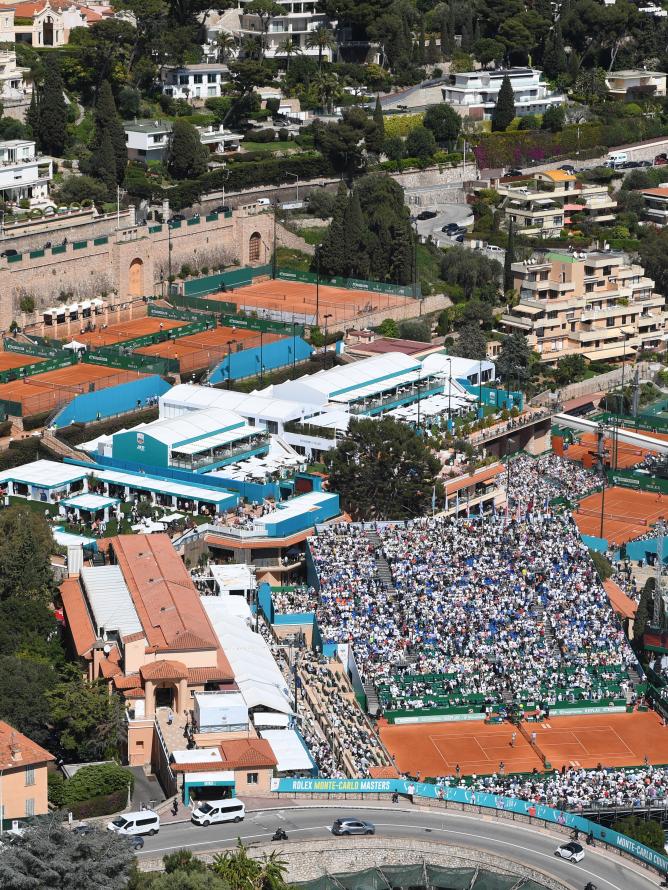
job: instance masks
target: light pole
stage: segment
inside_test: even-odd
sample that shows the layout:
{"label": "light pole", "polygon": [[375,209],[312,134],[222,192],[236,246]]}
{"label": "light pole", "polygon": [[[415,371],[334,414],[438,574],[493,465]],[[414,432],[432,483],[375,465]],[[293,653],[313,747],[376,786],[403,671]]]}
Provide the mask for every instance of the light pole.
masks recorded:
{"label": "light pole", "polygon": [[320,249],[323,244],[317,244],[315,247],[316,271],[316,301],[315,322],[315,326],[319,328],[319,295],[320,273]]}
{"label": "light pole", "polygon": [[232,340],[227,340],[228,352],[228,392],[231,388],[231,346],[236,342]]}
{"label": "light pole", "polygon": [[327,341],[328,325],[328,321],[332,316],[331,312],[324,315],[324,323],[325,321],[324,330],[324,349],[323,364],[325,370],[327,367]]}
{"label": "light pole", "polygon": [[263,353],[263,331],[260,331],[260,384],[263,385],[264,376]]}
{"label": "light pole", "polygon": [[479,362],[479,418],[482,418],[484,414],[482,398],[482,359]]}
{"label": "light pole", "polygon": [[293,320],[292,324],[293,332],[293,375],[296,367],[296,331],[297,323]]}
{"label": "light pole", "polygon": [[451,390],[452,374],[451,357],[447,357],[447,361],[449,365],[448,390],[448,431],[452,434],[453,424],[451,413]]}
{"label": "light pole", "polygon": [[622,327],[621,331],[623,340],[623,354],[622,365],[621,388],[621,414],[624,415],[625,413],[625,398],[624,394],[625,376],[625,368],[626,348],[627,334]]}
{"label": "light pole", "polygon": [[296,180],[296,202],[299,202],[299,175],[294,173],[286,173],[286,176],[290,177],[294,177]]}

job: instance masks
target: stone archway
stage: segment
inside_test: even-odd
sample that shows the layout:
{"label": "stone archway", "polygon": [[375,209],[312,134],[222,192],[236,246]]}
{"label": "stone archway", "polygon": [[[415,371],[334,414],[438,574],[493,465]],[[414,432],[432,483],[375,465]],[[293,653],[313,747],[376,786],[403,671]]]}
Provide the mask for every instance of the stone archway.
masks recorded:
{"label": "stone archway", "polygon": [[144,280],[143,259],[136,258],[131,261],[129,269],[128,286],[128,293],[130,297],[144,297]]}
{"label": "stone archway", "polygon": [[260,233],[256,231],[251,234],[249,241],[249,262],[259,262],[261,253],[261,245],[262,239]]}

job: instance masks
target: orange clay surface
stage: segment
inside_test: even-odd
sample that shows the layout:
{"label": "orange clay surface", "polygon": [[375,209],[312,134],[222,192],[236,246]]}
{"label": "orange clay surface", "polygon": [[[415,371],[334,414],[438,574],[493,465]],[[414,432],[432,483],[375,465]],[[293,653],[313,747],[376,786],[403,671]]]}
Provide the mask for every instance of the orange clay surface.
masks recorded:
{"label": "orange clay surface", "polygon": [[[380,735],[400,771],[415,775],[419,769],[421,778],[454,775],[458,764],[463,775],[496,773],[502,760],[506,773],[517,772],[543,771],[542,761],[522,733],[517,731],[515,746],[511,748],[511,739],[514,729],[510,723],[486,725],[481,721],[468,721],[390,726],[381,720]],[[668,732],[655,712],[636,712],[627,714],[606,714],[551,718],[540,723],[524,723],[527,733],[536,732],[537,746],[554,769],[569,766],[595,767],[600,763],[606,766],[629,766],[642,764],[646,755],[653,764],[668,764]]]}
{"label": "orange clay surface", "polygon": [[184,326],[187,322],[167,319],[162,319],[158,317],[141,317],[127,322],[109,326],[103,330],[99,329],[84,333],[77,334],[75,340],[86,343],[91,349],[100,346],[106,346],[124,342],[138,337],[175,329]]}
{"label": "orange clay surface", "polygon": [[[650,530],[651,526],[660,518],[668,515],[668,497],[653,492],[639,491],[615,486],[605,490],[604,504],[603,538],[616,545],[620,545],[636,538]],[[574,511],[573,515],[581,533],[601,538],[600,510],[603,494],[598,492],[583,499],[579,505],[579,511]]]}
{"label": "orange clay surface", "polygon": [[0,350],[0,371],[4,371],[44,361],[46,359],[31,355],[8,352]]}
{"label": "orange clay surface", "polygon": [[[205,352],[209,350],[223,350],[226,355],[228,341],[232,341],[232,344],[244,342],[247,347],[260,345],[260,332],[248,329],[219,326],[219,327],[173,340],[165,341],[137,349],[139,353],[167,358],[175,358],[182,357],[191,352]],[[279,339],[278,335],[264,334],[262,340],[265,345],[270,342]],[[233,353],[237,350],[233,344],[230,348]]]}
{"label": "orange clay surface", "polygon": [[[208,300],[217,300],[236,303],[238,307],[250,309],[256,308],[280,311],[285,316],[314,315],[316,310],[316,284],[277,279],[261,281],[241,288],[206,296]],[[324,315],[330,314],[329,325],[354,317],[363,313],[402,306],[411,300],[409,298],[368,291],[361,291],[323,285],[319,286],[319,305],[320,323],[324,327]]]}
{"label": "orange clay surface", "polygon": [[[0,385],[0,399],[29,404],[35,403],[37,396],[45,396],[45,405],[43,410],[48,410],[52,401],[54,406],[59,402],[57,395],[69,387],[73,393],[88,391],[88,384],[94,383],[97,390],[146,376],[133,371],[125,371],[102,366],[81,363],[75,365],[31,377],[15,382]],[[57,398],[49,399],[47,394],[51,394]]]}
{"label": "orange clay surface", "polygon": [[[579,443],[569,445],[564,454],[565,458],[583,463],[584,466],[591,468],[597,460],[593,455],[597,450],[596,434],[590,433],[585,433],[581,435]],[[641,462],[646,455],[652,453],[650,450],[625,443],[619,441],[617,449],[617,469],[624,469],[632,467]],[[612,439],[605,438],[605,449],[608,461],[612,462],[613,448]]]}

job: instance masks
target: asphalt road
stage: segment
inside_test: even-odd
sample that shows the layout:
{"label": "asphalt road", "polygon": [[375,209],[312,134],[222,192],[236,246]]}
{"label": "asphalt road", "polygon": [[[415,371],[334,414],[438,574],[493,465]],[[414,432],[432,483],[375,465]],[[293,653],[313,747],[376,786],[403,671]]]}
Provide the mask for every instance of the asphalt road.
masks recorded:
{"label": "asphalt road", "polygon": [[[548,834],[526,825],[473,814],[456,813],[451,811],[427,812],[417,809],[378,807],[357,808],[343,803],[339,806],[292,807],[248,813],[244,822],[198,827],[190,823],[165,824],[156,837],[145,837],[145,848],[138,854],[139,860],[159,858],[176,849],[185,848],[198,852],[213,852],[234,845],[239,837],[245,844],[266,843],[279,825],[288,833],[288,840],[332,839],[331,826],[335,817],[349,816],[374,822],[377,836],[385,838],[424,838],[430,841],[471,846],[499,856],[515,859],[562,880],[579,890],[592,880],[599,890],[645,890],[659,885],[659,877],[654,873],[645,871],[613,854],[587,847],[585,858],[578,864],[572,864],[554,856],[557,845],[567,841],[567,834]],[[339,838],[341,844],[349,842],[347,838]]]}

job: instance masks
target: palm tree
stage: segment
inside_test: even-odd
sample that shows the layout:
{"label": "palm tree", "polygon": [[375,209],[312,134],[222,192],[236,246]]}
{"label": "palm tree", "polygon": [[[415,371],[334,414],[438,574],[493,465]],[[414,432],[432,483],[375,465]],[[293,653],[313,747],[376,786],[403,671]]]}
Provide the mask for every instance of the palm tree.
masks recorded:
{"label": "palm tree", "polygon": [[339,84],[338,77],[331,73],[320,71],[314,80],[313,86],[320,103],[327,111],[331,113],[333,101],[339,90]]}
{"label": "palm tree", "polygon": [[227,61],[230,57],[234,56],[234,52],[236,48],[236,41],[233,35],[227,32],[220,31],[216,40],[216,45],[219,61]]}
{"label": "palm tree", "polygon": [[261,61],[263,54],[263,43],[260,35],[254,34],[246,34],[243,39],[240,48],[244,58],[259,61]]}
{"label": "palm tree", "polygon": [[264,59],[267,42],[266,38],[271,19],[286,12],[276,0],[252,0],[244,7],[244,14],[257,16],[260,21],[260,30],[262,37],[261,43],[262,49],[260,60]]}
{"label": "palm tree", "polygon": [[320,69],[322,66],[323,53],[327,49],[332,49],[336,46],[333,32],[324,25],[321,25],[316,29],[307,35],[306,44],[308,48],[318,48],[318,62]]}
{"label": "palm tree", "polygon": [[302,54],[301,47],[290,38],[287,38],[278,48],[277,55],[286,57],[286,72],[289,71],[290,60],[293,55],[298,55]]}

